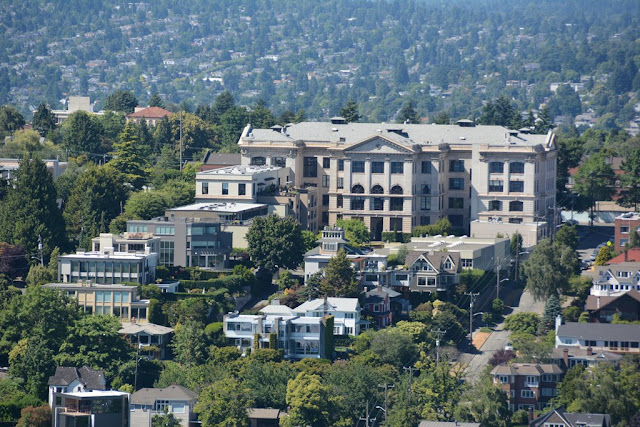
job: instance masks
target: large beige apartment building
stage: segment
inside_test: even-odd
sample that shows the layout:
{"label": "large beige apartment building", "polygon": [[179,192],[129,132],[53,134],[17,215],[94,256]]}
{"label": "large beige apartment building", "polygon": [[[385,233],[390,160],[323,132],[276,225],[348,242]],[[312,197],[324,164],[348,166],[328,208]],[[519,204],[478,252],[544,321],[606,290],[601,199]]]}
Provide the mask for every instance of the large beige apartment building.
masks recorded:
{"label": "large beige apartment building", "polygon": [[[498,126],[476,126],[473,122],[462,120],[455,125],[348,123],[337,116],[329,122],[306,122],[267,129],[254,129],[250,124],[245,128],[239,140],[242,166],[269,166],[285,168],[285,178],[295,189],[313,189],[317,194],[316,212],[307,215],[317,218],[317,226],[332,225],[339,219],[361,218],[370,229],[374,240],[380,240],[384,231],[410,232],[414,226],[431,224],[444,217],[448,218],[456,229],[477,237],[494,237],[499,233],[508,235],[516,230],[524,236],[524,245],[529,247],[552,232],[554,223],[556,156],[555,134],[535,135]],[[201,199],[201,188],[197,188],[196,197]]]}

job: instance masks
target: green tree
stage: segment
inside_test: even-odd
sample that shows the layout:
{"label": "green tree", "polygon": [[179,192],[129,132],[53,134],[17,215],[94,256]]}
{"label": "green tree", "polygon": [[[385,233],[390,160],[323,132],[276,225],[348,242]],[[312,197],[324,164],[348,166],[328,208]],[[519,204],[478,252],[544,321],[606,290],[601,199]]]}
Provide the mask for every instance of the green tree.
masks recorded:
{"label": "green tree", "polygon": [[101,123],[97,116],[83,111],[75,111],[62,123],[63,144],[69,151],[72,155],[78,155],[83,153],[94,154],[100,152],[100,140],[103,130]]}
{"label": "green tree", "polygon": [[121,174],[113,168],[105,166],[99,167],[91,167],[85,170],[76,181],[64,211],[64,216],[67,223],[67,230],[70,236],[77,240],[82,247],[89,248],[90,239],[97,236],[101,232],[107,232],[109,223],[120,214],[121,208],[128,196],[128,190],[123,181]]}
{"label": "green tree", "polygon": [[502,389],[494,384],[489,376],[485,376],[463,395],[460,402],[455,410],[455,419],[459,421],[476,422],[482,425],[501,427],[509,427],[511,414],[507,401],[507,396]]}
{"label": "green tree", "polygon": [[348,243],[356,247],[359,247],[366,244],[370,242],[370,235],[369,231],[363,221],[355,219],[346,220],[342,219],[338,219],[336,223],[337,226],[341,228],[345,231],[345,238],[350,242]]}
{"label": "green tree", "polygon": [[347,123],[351,123],[358,122],[361,117],[358,110],[359,110],[358,104],[352,99],[350,99],[345,106],[340,109],[340,115],[345,119]]}
{"label": "green tree", "polygon": [[331,415],[333,411],[331,388],[322,383],[321,378],[317,375],[302,372],[294,379],[290,380],[287,386],[286,397],[286,402],[289,408],[288,415],[280,420],[280,425],[284,427],[305,426],[309,425],[320,427],[331,425]]}
{"label": "green tree", "polygon": [[66,246],[66,240],[64,232],[64,221],[58,207],[56,199],[56,192],[52,177],[43,162],[36,158],[31,158],[24,156],[17,171],[14,185],[8,189],[7,195],[0,205],[0,241],[21,245],[28,254],[37,253],[39,236],[42,238],[44,255],[48,256],[55,246]]}
{"label": "green tree", "polygon": [[179,427],[182,425],[179,419],[176,418],[173,413],[169,413],[167,408],[165,408],[162,414],[157,414],[153,416],[152,421],[152,427]]}
{"label": "green tree", "polygon": [[[54,278],[51,274],[50,270],[46,267],[39,264],[33,264],[29,270],[27,277],[27,286],[39,286],[50,282],[54,280]],[[56,272],[56,278],[57,276],[57,270]]]}
{"label": "green tree", "polygon": [[502,94],[495,102],[490,101],[485,104],[483,108],[482,114],[479,120],[481,124],[488,125],[496,125],[514,129],[519,129],[520,117],[518,110],[514,107],[509,99]]}
{"label": "green tree", "polygon": [[247,413],[247,409],[253,404],[246,396],[248,391],[236,379],[230,378],[226,378],[215,382],[209,386],[205,387],[200,394],[194,409],[202,423],[203,427],[212,427],[216,426],[233,427],[246,427],[249,423]]}
{"label": "green tree", "polygon": [[113,111],[122,112],[129,114],[134,112],[135,108],[139,103],[136,97],[131,92],[123,90],[119,90],[109,95],[106,99],[104,105],[104,109]]}
{"label": "green tree", "polygon": [[274,215],[255,218],[246,235],[249,253],[256,266],[265,270],[272,274],[279,268],[295,269],[302,262],[305,247],[305,243],[303,239],[300,225],[293,217],[280,218]]}
{"label": "green tree", "polygon": [[269,407],[286,409],[286,388],[288,381],[294,377],[296,373],[293,365],[287,362],[267,362],[259,360],[253,356],[245,361],[239,369],[239,376],[242,380],[242,385],[247,391],[247,398],[251,401],[258,407]]}
{"label": "green tree", "polygon": [[524,264],[524,271],[527,278],[526,286],[536,300],[544,300],[553,294],[563,292],[568,289],[568,282],[570,277],[576,272],[578,267],[577,258],[575,251],[568,247],[555,243],[552,244],[549,239],[543,239],[538,243],[526,262]]}
{"label": "green tree", "polygon": [[406,123],[415,124],[420,123],[420,117],[418,113],[415,108],[413,101],[410,100],[403,106],[398,115],[397,120],[398,123]]}
{"label": "green tree", "polygon": [[79,318],[69,330],[54,359],[59,366],[89,366],[95,369],[104,369],[109,377],[118,373],[121,365],[134,357],[132,347],[120,334],[121,324],[118,318],[109,316],[91,315],[84,315]]}
{"label": "green tree", "polygon": [[557,232],[554,239],[557,243],[561,244],[570,248],[575,251],[577,249],[578,241],[578,235],[576,226],[574,225],[563,224]]}
{"label": "green tree", "polygon": [[143,153],[140,140],[136,130],[136,126],[134,122],[128,122],[119,137],[120,142],[113,144],[114,152],[110,153],[115,157],[108,162],[108,165],[119,171],[132,186],[136,189],[140,189],[146,181],[147,177],[146,171],[144,170],[146,162]]}
{"label": "green tree", "polygon": [[597,266],[601,266],[606,265],[608,261],[612,259],[614,255],[613,247],[609,244],[606,245],[600,248],[596,257],[595,261],[595,265]]}
{"label": "green tree", "polygon": [[165,104],[164,102],[157,92],[154,92],[149,100],[148,105],[150,107],[156,107],[165,108]]}
{"label": "green tree", "polygon": [[535,123],[534,132],[532,133],[539,134],[547,134],[549,130],[553,129],[553,118],[549,109],[546,105],[542,109],[538,118]]}
{"label": "green tree", "polygon": [[574,177],[575,187],[576,192],[590,201],[591,211],[590,217],[592,223],[594,218],[594,209],[596,201],[609,201],[615,192],[614,186],[615,180],[615,176],[611,164],[606,161],[605,155],[602,152],[597,154],[592,154],[579,168]]}
{"label": "green tree", "polygon": [[55,119],[53,114],[51,110],[46,103],[40,103],[34,114],[32,122],[33,127],[40,135],[44,137],[51,131],[55,129]]}
{"label": "green tree", "polygon": [[391,365],[399,369],[411,362],[418,355],[418,349],[410,334],[397,328],[388,328],[376,332],[372,335],[369,345],[371,352],[377,356],[381,362]]}
{"label": "green tree", "polygon": [[428,358],[420,360],[417,366],[420,370],[420,375],[415,381],[414,395],[422,418],[432,420],[438,420],[442,421],[452,419],[462,393],[462,387],[460,387],[460,383],[462,376],[462,372],[458,370],[452,370],[448,363],[438,363],[433,359]]}
{"label": "green tree", "polygon": [[545,306],[543,316],[539,325],[540,333],[543,334],[550,330],[553,330],[554,328],[556,317],[561,314],[562,310],[558,296],[555,294],[551,294],[547,300]]}
{"label": "green tree", "polygon": [[30,405],[21,410],[21,417],[15,427],[51,427],[51,409],[47,404],[35,407]]}
{"label": "green tree", "polygon": [[8,105],[3,105],[5,106],[0,107],[0,132],[7,134],[11,134],[23,127],[25,125],[25,121],[23,116],[18,110],[13,107]]}
{"label": "green tree", "polygon": [[276,124],[277,120],[271,111],[267,106],[265,101],[263,99],[259,99],[253,108],[249,113],[249,120],[253,127],[259,129],[267,129]]}
{"label": "green tree", "polygon": [[625,173],[620,176],[620,182],[622,189],[621,196],[617,201],[618,204],[624,207],[634,207],[637,211],[637,207],[640,202],[640,148],[635,148],[626,153],[625,159],[622,164],[621,168]]}
{"label": "green tree", "polygon": [[175,360],[183,365],[190,366],[202,364],[206,360],[207,348],[204,327],[202,323],[191,320],[180,324],[176,325],[176,330],[171,344],[174,352]]}
{"label": "green tree", "polygon": [[314,233],[308,230],[302,230],[302,234],[304,242],[305,249],[305,253],[312,249],[316,247],[318,243],[318,236]]}
{"label": "green tree", "polygon": [[351,262],[347,257],[345,252],[341,249],[336,255],[330,259],[328,265],[325,269],[324,276],[320,289],[325,295],[333,297],[355,297],[359,294],[358,287],[358,283],[355,270],[351,267]]}
{"label": "green tree", "polygon": [[538,327],[541,320],[538,314],[531,312],[524,312],[509,315],[505,319],[505,329],[517,333],[525,333],[534,335],[537,333]]}
{"label": "green tree", "polygon": [[169,207],[166,195],[161,191],[142,191],[132,194],[124,206],[124,215],[130,219],[141,219],[148,220],[163,215],[165,210]]}

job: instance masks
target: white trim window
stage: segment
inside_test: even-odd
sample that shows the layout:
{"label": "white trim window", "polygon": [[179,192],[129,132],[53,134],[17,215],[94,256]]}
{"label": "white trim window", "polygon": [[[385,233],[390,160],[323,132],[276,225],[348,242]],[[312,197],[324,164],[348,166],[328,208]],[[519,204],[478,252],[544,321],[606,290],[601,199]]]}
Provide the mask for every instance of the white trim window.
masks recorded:
{"label": "white trim window", "polygon": [[521,398],[535,398],[535,394],[533,390],[521,390]]}

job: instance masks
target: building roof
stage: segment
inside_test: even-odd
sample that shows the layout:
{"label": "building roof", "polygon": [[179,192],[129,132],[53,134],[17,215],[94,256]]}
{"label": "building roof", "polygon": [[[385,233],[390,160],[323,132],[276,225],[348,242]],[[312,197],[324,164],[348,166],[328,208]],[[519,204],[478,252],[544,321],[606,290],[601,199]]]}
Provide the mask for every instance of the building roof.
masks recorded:
{"label": "building roof", "polygon": [[79,368],[58,366],[53,376],[49,377],[48,385],[53,386],[65,386],[70,384],[77,379],[85,388],[90,390],[95,389],[103,389],[105,386],[105,378],[103,370],[94,370],[86,366]]}
{"label": "building roof", "polygon": [[640,263],[640,248],[631,248],[626,251],[618,255],[607,262],[608,265],[617,264],[628,262]]}
{"label": "building roof", "polygon": [[567,427],[579,426],[596,427],[607,427],[611,426],[610,414],[580,413],[572,413],[566,412],[564,408],[560,407],[550,411],[534,420],[530,424],[530,426],[537,427],[545,425],[545,422],[554,416],[558,417],[562,420],[567,423]]}
{"label": "building roof", "polygon": [[175,385],[175,384],[165,388],[143,388],[135,392],[131,396],[131,404],[148,405],[153,405],[156,400],[181,401],[191,401],[197,399],[198,395],[194,392],[180,385]]}
{"label": "building roof", "polygon": [[434,252],[411,251],[406,257],[405,263],[410,266],[417,261],[420,257],[424,257],[437,271],[444,270],[443,266],[444,262],[447,258],[450,258],[454,264],[454,268],[450,271],[458,270],[461,266],[460,259],[460,254],[457,252],[440,251]]}
{"label": "building roof", "polygon": [[640,341],[640,326],[635,324],[618,324],[596,323],[585,323],[569,322],[559,326],[556,335],[566,337],[573,337],[578,339],[587,340],[632,341]]}
{"label": "building roof", "polygon": [[160,107],[147,107],[130,114],[126,117],[131,118],[162,118],[166,116],[170,116],[172,113],[169,111]]}
{"label": "building roof", "polygon": [[564,350],[568,350],[568,359],[575,359],[599,362],[607,362],[618,363],[624,356],[616,353],[604,351],[591,350],[591,355],[588,354],[589,351],[585,348],[581,348],[573,346],[560,346],[553,349],[550,357],[555,360],[562,359]]}
{"label": "building roof", "polygon": [[144,333],[150,335],[163,335],[168,334],[174,332],[173,328],[163,326],[151,323],[140,324],[138,323],[123,322],[122,327],[119,331],[120,334],[131,335],[136,335],[140,333]]}
{"label": "building roof", "polygon": [[259,310],[260,312],[264,314],[273,316],[274,315],[291,316],[295,316],[294,310],[289,307],[285,305],[271,304],[266,306]]}
{"label": "building roof", "polygon": [[238,213],[268,206],[266,204],[244,203],[237,203],[233,202],[231,203],[221,202],[213,203],[207,202],[209,203],[197,203],[178,207],[170,209],[168,209],[168,212],[175,211],[205,211],[225,213]]}
{"label": "building roof", "polygon": [[67,290],[76,290],[81,289],[100,290],[127,291],[137,292],[137,286],[132,286],[120,284],[99,284],[88,282],[66,283],[50,283],[43,285],[48,288]]}
{"label": "building roof", "polygon": [[298,141],[313,142],[344,142],[345,148],[376,136],[382,136],[389,140],[410,147],[415,144],[425,146],[437,146],[442,143],[453,145],[464,145],[485,144],[495,146],[525,146],[532,147],[540,144],[544,147],[548,141],[548,135],[523,134],[516,132],[510,135],[510,130],[501,126],[487,126],[483,125],[472,127],[453,125],[400,124],[388,123],[360,123],[338,124],[327,122],[302,122],[285,127],[282,131],[271,129],[254,129],[250,128],[243,133],[243,139],[254,141],[292,142]]}
{"label": "building roof", "polygon": [[158,256],[154,253],[147,254],[143,253],[139,253],[119,252],[108,253],[93,251],[88,251],[86,252],[77,252],[74,254],[70,254],[60,255],[57,259],[76,259],[80,258],[85,259],[93,259],[116,260],[143,260],[151,256]]}
{"label": "building roof", "polygon": [[230,166],[205,171],[197,173],[197,178],[202,178],[206,176],[220,175],[233,176],[251,176],[266,172],[277,171],[281,169],[281,167],[273,166],[260,166],[252,165],[248,166],[240,165]]}
{"label": "building roof", "polygon": [[[356,298],[344,298],[328,297],[326,299],[328,304],[327,311],[348,312],[355,312],[359,310],[358,299]],[[309,311],[313,311],[324,310],[325,299],[319,298],[304,303],[294,309],[294,313],[305,313]]]}
{"label": "building roof", "polygon": [[217,152],[207,151],[203,159],[203,166],[210,165],[229,165],[227,166],[239,165],[241,162],[241,153],[221,153]]}
{"label": "building roof", "polygon": [[421,420],[418,427],[481,427],[483,426],[479,423],[455,422],[447,422],[433,421]]}
{"label": "building roof", "polygon": [[62,395],[80,398],[94,398],[115,397],[127,396],[130,394],[126,392],[117,391],[113,390],[90,390],[92,391],[78,392],[73,392],[61,393]]}
{"label": "building roof", "polygon": [[247,414],[250,419],[273,420],[277,420],[284,416],[288,415],[279,409],[265,408],[247,408]]}
{"label": "building roof", "polygon": [[564,372],[560,367],[554,364],[545,364],[523,363],[513,363],[511,364],[501,364],[492,369],[491,374],[496,375],[530,375],[553,374],[560,374]]}
{"label": "building roof", "polygon": [[640,292],[635,290],[631,290],[617,296],[604,296],[588,295],[586,302],[586,311],[594,311],[599,310],[607,306],[612,303],[621,298],[630,298],[640,302]]}

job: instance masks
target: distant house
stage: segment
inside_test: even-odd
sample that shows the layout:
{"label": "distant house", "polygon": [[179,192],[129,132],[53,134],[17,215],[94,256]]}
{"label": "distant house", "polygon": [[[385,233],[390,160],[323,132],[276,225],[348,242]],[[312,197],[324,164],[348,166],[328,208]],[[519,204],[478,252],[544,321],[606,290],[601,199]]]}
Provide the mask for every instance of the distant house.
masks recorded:
{"label": "distant house", "polygon": [[586,310],[589,314],[590,322],[603,323],[610,323],[613,319],[613,315],[618,315],[622,321],[635,321],[640,320],[640,293],[636,290],[631,290],[621,295],[608,297],[602,296],[589,295],[586,302]]}
{"label": "distant house", "polygon": [[141,324],[129,322],[123,322],[119,333],[127,339],[135,346],[140,346],[140,354],[150,359],[165,359],[166,355],[166,348],[170,341],[171,334],[175,331],[173,328],[163,326],[150,323],[145,323]]}
{"label": "distant house", "polygon": [[607,351],[619,353],[632,353],[636,354],[640,353],[640,326],[635,324],[580,323],[574,322],[569,322],[565,324],[561,324],[561,319],[559,315],[556,321],[556,328],[555,339],[556,347],[565,346],[571,346],[585,349],[590,347],[595,351]]}
{"label": "distant house", "polygon": [[391,289],[379,285],[365,292],[363,314],[372,317],[375,324],[379,327],[384,327],[390,325],[400,317],[408,315],[410,305],[408,301],[402,298],[402,294]]}
{"label": "distant house", "polygon": [[204,171],[238,165],[241,163],[241,153],[225,153],[213,152],[208,150],[203,158],[199,171]]}
{"label": "distant house", "polygon": [[53,406],[54,393],[81,392],[95,390],[106,390],[106,380],[103,371],[99,370],[94,370],[86,366],[80,368],[72,367],[66,367],[58,366],[54,375],[50,377],[48,381],[49,389],[49,406]]}
{"label": "distant house", "polygon": [[136,107],[134,113],[127,115],[127,121],[132,121],[138,124],[143,120],[148,124],[155,127],[162,118],[170,116],[172,113],[169,111],[160,107],[150,107],[144,108],[140,107]]}
{"label": "distant house", "polygon": [[407,255],[406,260],[409,270],[413,272],[413,279],[410,285],[411,291],[423,292],[446,291],[459,283],[461,270],[462,270],[460,254],[455,252],[440,251],[436,252],[412,252]]}
{"label": "distant house", "polygon": [[496,366],[491,372],[494,384],[500,385],[506,393],[510,411],[534,409],[543,409],[555,395],[557,397],[557,385],[562,379],[564,375],[564,370],[554,364],[513,363]]}
{"label": "distant house", "polygon": [[566,371],[578,364],[581,364],[586,367],[590,367],[600,363],[610,363],[615,365],[619,364],[623,356],[619,354],[606,351],[595,351],[590,347],[586,348],[568,347],[563,346],[554,348],[551,355],[553,363],[557,365]]}
{"label": "distant house", "polygon": [[590,296],[599,297],[615,297],[620,296],[632,290],[640,291],[640,262],[620,262],[603,266],[597,266],[595,270],[596,274],[590,292]]}
{"label": "distant house", "polygon": [[52,407],[52,426],[57,427],[85,426],[106,427],[129,427],[129,392],[93,390],[91,391],[59,393],[54,393],[54,403]]}
{"label": "distant house", "polygon": [[361,309],[357,298],[335,298],[329,297],[323,299],[319,298],[314,300],[305,302],[293,310],[295,314],[301,317],[307,317],[319,318],[328,315],[334,316],[334,335],[344,335],[359,336],[362,323],[360,317]]}
{"label": "distant house", "polygon": [[266,408],[247,408],[247,414],[250,422],[249,427],[279,427],[279,420],[287,415],[286,413],[278,409]]}
{"label": "distant house", "polygon": [[565,411],[564,408],[560,407],[552,410],[529,423],[529,427],[611,427],[611,422],[610,415],[606,414],[582,413],[570,413]]}
{"label": "distant house", "polygon": [[196,416],[193,410],[198,397],[196,393],[180,385],[172,385],[165,388],[143,388],[135,392],[131,395],[130,426],[151,426],[152,415],[161,414],[166,410],[174,415],[180,422],[181,426],[188,427],[196,420]]}
{"label": "distant house", "polygon": [[455,422],[451,422],[431,421],[424,420],[419,423],[418,427],[484,427],[479,423]]}

